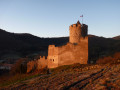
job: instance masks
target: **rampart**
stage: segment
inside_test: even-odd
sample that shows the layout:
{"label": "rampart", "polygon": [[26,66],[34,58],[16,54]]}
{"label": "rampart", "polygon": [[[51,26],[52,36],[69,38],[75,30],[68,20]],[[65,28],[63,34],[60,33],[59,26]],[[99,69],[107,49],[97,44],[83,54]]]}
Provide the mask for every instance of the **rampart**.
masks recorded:
{"label": "rampart", "polygon": [[36,70],[40,70],[41,69],[47,67],[48,63],[46,62],[48,62],[47,58],[44,57],[46,56],[41,57],[40,55],[40,59],[31,61],[30,60],[27,64],[27,73],[32,72]]}
{"label": "rampart", "polygon": [[[88,37],[84,37],[86,38],[80,38],[80,42],[77,44],[67,43],[67,45],[62,46],[58,47],[52,46],[53,47],[49,46],[48,53],[49,51],[48,56],[50,56],[48,59],[48,66],[49,68],[53,68],[63,65],[69,65],[75,63],[87,64],[88,60]],[[56,51],[58,52],[53,52]],[[52,52],[52,54],[50,53]],[[51,50],[52,48],[52,51]]]}
{"label": "rampart", "polygon": [[48,68],[52,67],[50,68],[58,67],[58,62],[59,64],[58,59],[58,47],[55,47],[55,45],[49,45],[48,50]]}

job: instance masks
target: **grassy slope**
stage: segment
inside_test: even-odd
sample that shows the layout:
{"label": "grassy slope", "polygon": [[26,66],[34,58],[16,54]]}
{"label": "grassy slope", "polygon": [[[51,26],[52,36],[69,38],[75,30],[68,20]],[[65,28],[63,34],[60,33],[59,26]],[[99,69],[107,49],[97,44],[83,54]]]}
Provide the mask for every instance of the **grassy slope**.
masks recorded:
{"label": "grassy slope", "polygon": [[51,70],[51,74],[41,75],[34,78],[22,81],[13,85],[8,86],[3,88],[3,87],[0,89],[53,89],[63,89],[61,90],[70,89],[90,89],[109,89],[111,88],[116,89],[120,89],[120,64],[116,64],[110,65],[109,64],[103,65],[87,65],[73,64],[75,65],[62,66]]}

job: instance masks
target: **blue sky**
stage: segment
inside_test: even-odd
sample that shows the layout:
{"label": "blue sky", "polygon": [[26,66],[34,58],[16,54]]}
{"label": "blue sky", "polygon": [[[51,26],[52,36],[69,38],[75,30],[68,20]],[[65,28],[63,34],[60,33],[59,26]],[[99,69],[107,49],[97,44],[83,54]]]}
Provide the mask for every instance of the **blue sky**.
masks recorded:
{"label": "blue sky", "polygon": [[70,25],[76,23],[79,19],[81,23],[81,19],[82,20],[80,17],[83,13],[83,23],[87,24],[88,26],[88,33],[91,34],[99,36],[109,37],[113,37],[119,35],[120,35],[120,0],[0,0],[0,28],[9,31],[7,32],[22,33],[30,33],[37,36],[42,37],[56,37],[69,36],[69,27]]}

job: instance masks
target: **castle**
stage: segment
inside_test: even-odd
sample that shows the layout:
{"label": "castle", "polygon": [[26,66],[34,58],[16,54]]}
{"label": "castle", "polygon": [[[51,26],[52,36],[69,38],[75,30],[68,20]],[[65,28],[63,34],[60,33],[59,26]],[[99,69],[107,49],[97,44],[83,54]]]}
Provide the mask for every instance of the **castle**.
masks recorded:
{"label": "castle", "polygon": [[[69,42],[65,45],[60,46],[56,47],[55,45],[49,45],[48,48],[48,54],[47,58],[43,57],[39,57],[41,58],[35,62],[37,63],[33,62],[36,64],[37,64],[37,68],[39,69],[47,66],[49,68],[53,68],[64,65],[68,65],[76,63],[85,64],[89,63],[88,62],[88,35],[87,37],[88,33],[88,26],[84,24],[82,24],[78,21],[77,23],[70,26],[69,29]],[[32,68],[32,66],[30,66],[30,64],[32,61],[28,63],[27,66]],[[33,65],[34,67],[34,64]]]}

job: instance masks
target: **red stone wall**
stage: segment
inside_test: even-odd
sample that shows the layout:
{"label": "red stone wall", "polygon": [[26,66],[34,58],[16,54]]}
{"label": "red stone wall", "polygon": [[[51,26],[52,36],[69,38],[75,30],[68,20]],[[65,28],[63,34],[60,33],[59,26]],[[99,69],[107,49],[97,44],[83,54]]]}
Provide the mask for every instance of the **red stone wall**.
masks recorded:
{"label": "red stone wall", "polygon": [[41,58],[37,60],[29,61],[27,64],[27,73],[34,72],[36,70],[37,70],[47,67],[48,65],[47,61],[49,61],[44,57],[39,57]]}
{"label": "red stone wall", "polygon": [[86,36],[86,38],[81,40],[80,43],[76,44],[78,45],[70,44],[70,43],[65,46],[63,46],[61,47],[63,48],[59,47],[59,58],[58,56],[59,60],[59,66],[63,65],[67,65],[75,63],[87,64],[88,60],[88,39]]}
{"label": "red stone wall", "polygon": [[59,64],[58,59],[58,47],[55,47],[55,45],[49,45],[48,50],[48,68],[53,68],[58,67],[58,62]]}
{"label": "red stone wall", "polygon": [[58,47],[55,47],[55,45],[49,45],[48,50],[48,68],[53,68],[63,65],[67,65],[76,63],[87,64],[88,62],[88,38],[87,36],[88,26],[84,24],[81,25],[79,21],[77,23],[70,26],[69,29],[70,36],[69,39],[69,43],[66,45]]}
{"label": "red stone wall", "polygon": [[38,63],[37,68],[38,70],[43,68],[47,67],[48,63],[46,58],[45,57],[44,55],[42,58],[41,56],[39,60],[38,58],[37,65]]}
{"label": "red stone wall", "polygon": [[[52,49],[53,51],[49,51],[48,58],[49,56],[48,61],[48,68],[53,68],[64,65],[68,65],[76,63],[87,64],[88,62],[88,37],[84,37],[86,38],[81,38],[79,43],[77,44],[68,43],[68,44],[63,46],[57,47],[54,46],[54,49]],[[52,54],[49,52],[55,53],[51,55]],[[50,60],[53,59],[54,59],[54,61]],[[52,52],[54,51],[58,51],[56,52]],[[49,50],[51,50],[50,48]]]}
{"label": "red stone wall", "polygon": [[27,73],[29,73],[33,71],[37,68],[37,60],[33,61],[29,61],[27,64]]}

